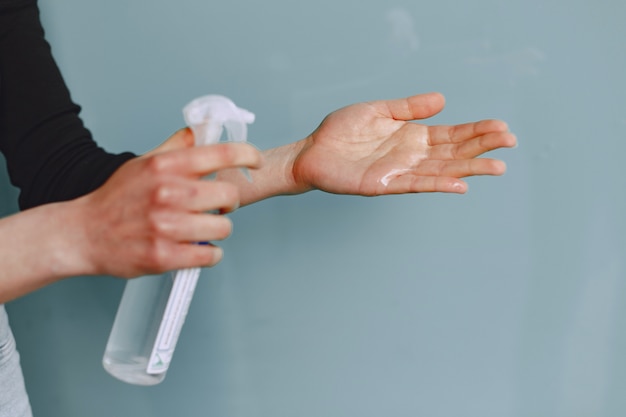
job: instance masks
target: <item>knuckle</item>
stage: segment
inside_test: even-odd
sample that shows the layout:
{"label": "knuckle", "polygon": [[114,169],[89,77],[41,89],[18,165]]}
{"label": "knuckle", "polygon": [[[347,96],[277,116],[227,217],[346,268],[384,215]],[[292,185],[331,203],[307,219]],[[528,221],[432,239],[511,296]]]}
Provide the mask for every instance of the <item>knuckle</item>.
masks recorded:
{"label": "knuckle", "polygon": [[448,138],[450,138],[452,142],[453,140],[457,135],[458,129],[456,125],[451,125],[453,126],[448,126],[448,130],[447,132]]}
{"label": "knuckle", "polygon": [[234,184],[228,183],[223,182],[221,183],[216,183],[218,189],[219,197],[223,204],[227,206],[233,206],[238,204],[240,198],[239,195],[239,189]]}
{"label": "knuckle", "polygon": [[168,252],[163,241],[159,239],[151,239],[148,243],[141,259],[142,267],[145,271],[156,273],[164,271],[168,269]]}
{"label": "knuckle", "polygon": [[155,185],[152,194],[152,202],[156,205],[164,205],[170,203],[173,197],[173,189],[169,185],[162,183]]}
{"label": "knuckle", "polygon": [[461,152],[461,146],[459,145],[457,146],[450,146],[450,154],[449,159],[454,160],[458,159],[462,159]]}
{"label": "knuckle", "polygon": [[200,193],[199,185],[203,182],[191,183],[186,183],[170,179],[163,178],[157,180],[152,192],[152,203],[158,206],[175,206],[183,204],[183,205],[197,198]]}
{"label": "knuckle", "polygon": [[148,231],[149,233],[156,238],[161,237],[165,235],[175,227],[175,223],[176,219],[171,213],[165,213],[161,211],[152,211],[147,215]]}
{"label": "knuckle", "polygon": [[158,175],[166,172],[168,168],[171,163],[171,153],[162,153],[149,157],[146,161],[148,171],[154,175]]}
{"label": "knuckle", "polygon": [[160,233],[162,226],[162,222],[161,217],[159,212],[152,211],[147,214],[146,219],[147,220],[148,232],[153,235],[157,235]]}

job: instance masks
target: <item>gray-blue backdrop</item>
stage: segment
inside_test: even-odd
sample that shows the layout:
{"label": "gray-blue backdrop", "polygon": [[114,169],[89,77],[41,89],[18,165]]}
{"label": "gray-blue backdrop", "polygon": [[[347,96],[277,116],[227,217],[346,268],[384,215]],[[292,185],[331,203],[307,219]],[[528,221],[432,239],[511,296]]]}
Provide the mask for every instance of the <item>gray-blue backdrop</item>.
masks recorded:
{"label": "gray-blue backdrop", "polygon": [[[626,3],[622,0],[540,0],[414,1],[349,0],[111,1],[54,0],[40,6],[50,42],[84,118],[100,144],[111,150],[145,152],[183,125],[181,108],[194,97],[212,92],[225,95],[258,115],[249,137],[261,149],[303,138],[332,110],[354,102],[436,90],[445,93],[449,106],[431,123],[457,123],[486,118],[504,118],[519,137],[519,149],[495,152],[509,164],[504,178],[472,178],[467,196],[415,195],[368,199],[314,193],[268,200],[234,213],[235,233],[224,245],[227,255],[219,267],[204,271],[168,375],[163,384],[148,388],[133,387],[113,379],[101,368],[101,358],[124,283],[109,277],[70,279],[8,304],[36,417],[185,416],[289,417],[470,416],[526,417],[617,416],[626,414],[626,264],[626,206],[624,168],[626,117]],[[4,176],[2,215],[15,211],[13,191]]]}

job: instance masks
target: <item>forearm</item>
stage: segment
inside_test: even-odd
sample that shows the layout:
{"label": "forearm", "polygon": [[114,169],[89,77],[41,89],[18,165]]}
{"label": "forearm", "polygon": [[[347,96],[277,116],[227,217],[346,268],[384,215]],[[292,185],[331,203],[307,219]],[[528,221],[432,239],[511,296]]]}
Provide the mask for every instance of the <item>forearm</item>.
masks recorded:
{"label": "forearm", "polygon": [[240,195],[240,205],[245,206],[273,196],[298,194],[306,192],[311,188],[299,184],[293,173],[293,167],[297,157],[305,146],[308,146],[308,138],[293,143],[268,150],[262,152],[263,158],[263,164],[260,168],[249,171],[253,181],[249,181],[239,169],[232,169],[221,171],[217,174],[218,179],[233,183],[238,187]]}
{"label": "forearm", "polygon": [[86,247],[84,233],[78,221],[78,207],[80,201],[48,204],[7,217],[0,220],[0,303],[11,300],[64,278],[90,272],[80,250]]}

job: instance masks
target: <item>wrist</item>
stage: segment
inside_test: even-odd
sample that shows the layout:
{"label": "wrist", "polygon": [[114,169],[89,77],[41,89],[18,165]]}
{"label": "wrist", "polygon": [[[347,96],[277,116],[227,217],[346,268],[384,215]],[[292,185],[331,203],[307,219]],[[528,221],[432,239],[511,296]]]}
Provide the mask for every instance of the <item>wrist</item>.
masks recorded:
{"label": "wrist", "polygon": [[248,205],[273,196],[300,194],[311,190],[312,188],[298,178],[295,169],[300,153],[309,146],[309,137],[298,141],[262,152],[263,163],[260,168],[249,171],[252,181],[247,180],[239,169],[230,169],[218,172],[216,178],[218,180],[231,182],[238,187],[240,195],[240,206]]}
{"label": "wrist", "polygon": [[276,149],[277,153],[276,158],[280,163],[280,170],[277,176],[282,179],[282,192],[279,194],[287,194],[291,195],[304,193],[312,190],[313,188],[298,172],[298,163],[301,156],[310,146],[311,142],[310,136]]}
{"label": "wrist", "polygon": [[90,261],[89,252],[91,246],[86,234],[84,219],[86,218],[84,200],[78,199],[70,201],[50,204],[40,207],[47,220],[46,230],[41,233],[44,246],[42,250],[47,260],[47,268],[44,272],[49,274],[52,280],[57,280],[69,277],[97,274]]}

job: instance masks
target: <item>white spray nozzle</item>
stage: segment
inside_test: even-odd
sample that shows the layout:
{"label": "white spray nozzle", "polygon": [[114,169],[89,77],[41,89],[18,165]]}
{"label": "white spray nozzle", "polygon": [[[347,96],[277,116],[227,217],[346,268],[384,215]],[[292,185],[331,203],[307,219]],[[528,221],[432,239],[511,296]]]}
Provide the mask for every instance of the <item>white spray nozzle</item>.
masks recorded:
{"label": "white spray nozzle", "polygon": [[185,121],[192,130],[194,134],[196,145],[204,145],[213,144],[219,142],[221,136],[224,128],[226,128],[228,141],[243,142],[247,141],[247,124],[254,123],[255,115],[247,110],[237,107],[231,99],[220,95],[207,95],[196,99],[192,101],[184,107],[183,112]]}

